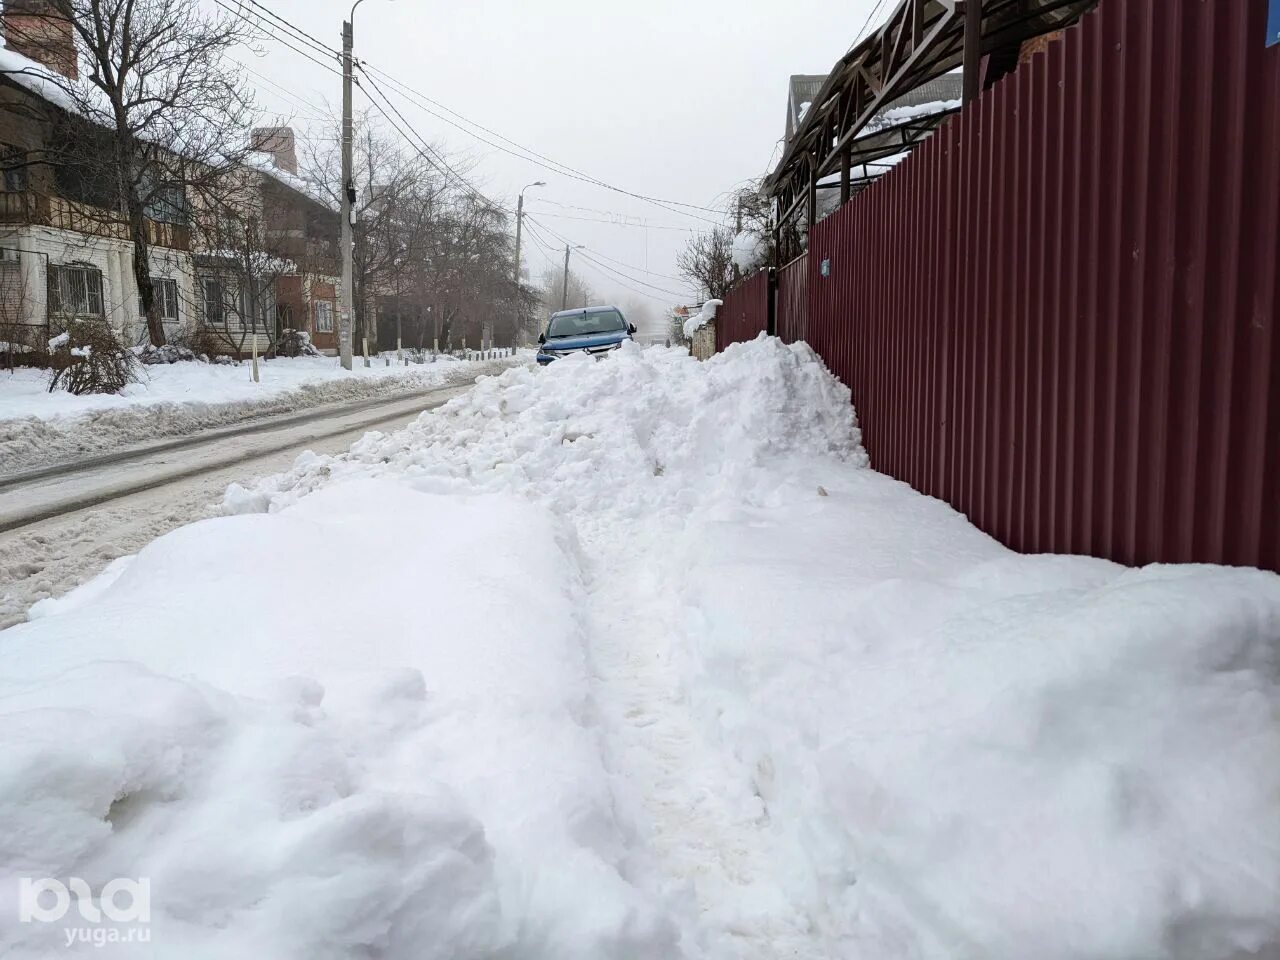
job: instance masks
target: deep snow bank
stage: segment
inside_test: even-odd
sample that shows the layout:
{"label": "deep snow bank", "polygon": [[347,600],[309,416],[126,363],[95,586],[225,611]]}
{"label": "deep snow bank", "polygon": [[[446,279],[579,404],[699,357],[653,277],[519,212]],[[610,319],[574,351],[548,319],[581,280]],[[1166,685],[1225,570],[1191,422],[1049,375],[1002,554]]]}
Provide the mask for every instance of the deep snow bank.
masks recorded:
{"label": "deep snow bank", "polygon": [[231,509],[277,509],[345,475],[395,474],[429,490],[514,490],[544,501],[575,522],[601,559],[642,555],[686,612],[673,647],[682,658],[686,695],[708,736],[733,752],[787,858],[776,873],[797,911],[818,919],[829,955],[1027,957],[1222,957],[1280,942],[1280,689],[1280,578],[1254,571],[1202,567],[1126,568],[1086,558],[1018,556],[994,542],[945,505],[866,469],[846,392],[808,351],[761,338],[700,365],[667,351],[629,352],[609,363],[567,360],[544,371],[512,370],[394,436],[368,436],[345,458],[316,458],[252,491],[230,491]]}
{"label": "deep snow bank", "polygon": [[1280,578],[1256,571],[1193,566],[1132,570],[1092,558],[1014,555],[976,530],[950,509],[872,471],[838,472],[817,465],[762,487],[687,539],[686,692],[709,732],[741,759],[787,848],[804,864],[786,871],[796,898],[817,897],[816,914],[859,918],[840,938],[875,956],[1236,959],[1280,941]]}
{"label": "deep snow bank", "polygon": [[[0,636],[6,667],[0,809],[17,828],[0,840],[0,858],[44,874],[149,875],[183,955],[418,956],[427,931],[439,931],[441,956],[597,957],[1154,958],[1234,960],[1280,944],[1280,579],[1257,571],[1204,567],[1127,568],[1086,558],[1017,556],[944,505],[866,468],[849,397],[808,348],[760,338],[700,364],[675,350],[625,348],[601,363],[585,357],[501,374],[393,435],[369,434],[344,457],[302,457],[288,473],[226,494],[230,518],[178,531],[44,619]],[[354,572],[364,606],[331,602]],[[82,717],[98,725],[83,741],[67,734]]]}
{"label": "deep snow bank", "polygon": [[[43,618],[0,634],[0,876],[85,877],[95,891],[113,877],[148,877],[152,892],[151,942],[158,955],[190,957],[487,957],[502,948],[522,957],[596,957],[613,950],[664,956],[675,933],[624,876],[626,829],[616,821],[593,725],[572,547],[551,515],[510,497],[437,498],[386,482],[335,485],[283,514],[202,521],[162,537],[114,574],[114,582],[87,585]],[[0,885],[0,954],[44,958],[62,950],[60,924],[17,924],[16,883]]]}
{"label": "deep snow bank", "polygon": [[277,509],[322,486],[349,476],[402,476],[420,488],[437,492],[512,491],[546,501],[559,512],[584,517],[641,517],[665,510],[685,512],[695,503],[722,496],[732,498],[745,473],[778,457],[801,454],[831,456],[858,467],[867,464],[847,388],[833,378],[808,346],[761,338],[700,363],[681,350],[643,349],[629,342],[605,363],[582,354],[557,361],[543,370],[523,366],[480,380],[475,388],[393,434],[369,433],[345,455],[301,458],[293,471],[258,483],[252,492],[234,486],[226,498],[229,512]]}

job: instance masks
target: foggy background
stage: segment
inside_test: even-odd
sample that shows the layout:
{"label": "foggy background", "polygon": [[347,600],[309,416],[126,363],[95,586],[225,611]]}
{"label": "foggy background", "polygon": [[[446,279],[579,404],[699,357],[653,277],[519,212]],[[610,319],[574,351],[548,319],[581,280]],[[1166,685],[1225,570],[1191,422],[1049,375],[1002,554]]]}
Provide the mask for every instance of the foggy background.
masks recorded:
{"label": "foggy background", "polygon": [[[575,0],[452,2],[437,0],[362,0],[354,20],[355,56],[412,89],[412,94],[378,81],[413,130],[451,159],[475,187],[513,209],[520,188],[541,179],[548,186],[527,191],[523,262],[532,280],[562,263],[565,243],[583,244],[596,264],[573,254],[570,268],[587,282],[600,301],[619,303],[643,329],[657,330],[668,306],[700,300],[699,292],[678,276],[676,256],[693,231],[731,220],[725,211],[728,193],[765,173],[780,154],[788,76],[795,73],[825,73],[865,29],[886,17],[890,4],[859,0],[835,5],[808,0],[785,3],[667,0],[630,4]],[[300,138],[336,136],[341,104],[341,77],[263,34],[257,52],[237,55],[265,113],[290,120]],[[263,0],[256,8],[240,0],[223,0],[288,38],[287,27],[263,12],[263,7],[335,49],[341,48],[341,23],[350,13],[350,0]],[[534,151],[625,191],[661,199],[660,205],[573,178],[534,158],[516,158],[512,153]],[[370,105],[365,92],[355,90],[355,114]],[[295,40],[297,48],[322,62],[325,55]],[[219,0],[200,0],[213,11]]]}

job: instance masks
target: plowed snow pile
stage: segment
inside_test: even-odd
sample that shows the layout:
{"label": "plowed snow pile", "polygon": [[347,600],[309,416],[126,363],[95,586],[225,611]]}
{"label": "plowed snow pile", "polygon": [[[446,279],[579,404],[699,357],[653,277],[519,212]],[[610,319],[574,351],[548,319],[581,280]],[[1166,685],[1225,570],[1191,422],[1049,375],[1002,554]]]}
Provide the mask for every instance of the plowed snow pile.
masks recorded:
{"label": "plowed snow pile", "polygon": [[342,457],[303,456],[289,473],[227,491],[227,517],[181,528],[0,637],[0,872],[9,877],[83,877],[94,892],[115,876],[150,879],[150,945],[91,945],[73,929],[133,923],[18,922],[18,884],[0,885],[0,952],[33,957],[80,951],[98,956],[448,958],[1223,958],[1275,955],[1280,931],[1280,576],[1208,566],[1129,569],[1091,558],[1014,555],[945,506],[867,468],[848,394],[808,349],[762,338],[699,364],[676,350],[625,348],[601,363],[585,357],[502,373],[394,435],[369,434]]}

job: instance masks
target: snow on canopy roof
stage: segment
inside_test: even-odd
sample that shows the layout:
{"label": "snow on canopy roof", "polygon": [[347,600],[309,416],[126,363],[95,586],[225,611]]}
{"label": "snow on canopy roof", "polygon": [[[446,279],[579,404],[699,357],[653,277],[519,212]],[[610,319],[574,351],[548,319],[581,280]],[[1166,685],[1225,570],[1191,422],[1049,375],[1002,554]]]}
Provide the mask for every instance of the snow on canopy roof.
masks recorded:
{"label": "snow on canopy roof", "polygon": [[41,98],[65,110],[78,110],[77,106],[67,94],[63,86],[67,82],[64,77],[46,66],[4,45],[4,39],[0,36],[0,75]]}

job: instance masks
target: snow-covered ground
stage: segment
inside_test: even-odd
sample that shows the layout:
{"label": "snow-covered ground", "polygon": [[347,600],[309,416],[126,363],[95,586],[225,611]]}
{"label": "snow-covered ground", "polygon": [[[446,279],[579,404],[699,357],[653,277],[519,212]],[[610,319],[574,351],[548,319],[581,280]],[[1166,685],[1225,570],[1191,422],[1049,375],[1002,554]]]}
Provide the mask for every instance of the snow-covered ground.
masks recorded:
{"label": "snow-covered ground", "polygon": [[236,365],[184,362],[140,367],[140,380],[119,394],[75,396],[64,391],[48,392],[46,371],[24,368],[0,373],[0,474],[110,450],[156,438],[182,435],[243,420],[304,409],[318,404],[383,397],[472,379],[479,373],[493,371],[492,362],[526,362],[526,356],[491,362],[453,360],[443,357],[434,363],[397,366],[393,356],[389,367],[384,356],[366,369],[358,357],[351,371],[343,370],[336,357],[297,357],[260,361],[260,382],[253,382],[249,362]]}
{"label": "snow-covered ground", "polygon": [[[112,560],[135,553],[165,532],[219,513],[226,486],[288,468],[301,452],[341,453],[371,429],[390,429],[410,423],[427,406],[444,402],[453,392],[468,389],[462,384],[405,400],[391,400],[354,412],[326,411],[326,416],[303,424],[205,442],[183,450],[178,456],[164,450],[120,463],[9,487],[0,493],[0,527],[15,519],[15,513],[75,502],[77,498],[93,505],[0,532],[0,630],[26,619],[29,608],[40,600],[61,596],[100,573]],[[142,486],[137,492],[121,494],[132,486]],[[194,467],[201,472],[187,476]]]}
{"label": "snow-covered ground", "polygon": [[[867,468],[847,394],[808,349],[761,338],[699,364],[678,351],[627,346],[604,362],[569,357],[542,371],[512,368],[397,433],[368,435],[343,456],[304,455],[287,473],[227,491],[225,515],[175,530],[0,636],[0,875],[84,878],[93,891],[115,876],[150,880],[150,951],[175,956],[530,958],[1239,958],[1280,946],[1280,576],[1206,566],[1129,569],[1087,558],[1017,556],[979,532],[951,509]],[[15,924],[17,887],[0,885],[0,951],[20,958],[62,952],[66,922]],[[136,946],[77,947],[96,956],[147,956]]]}

